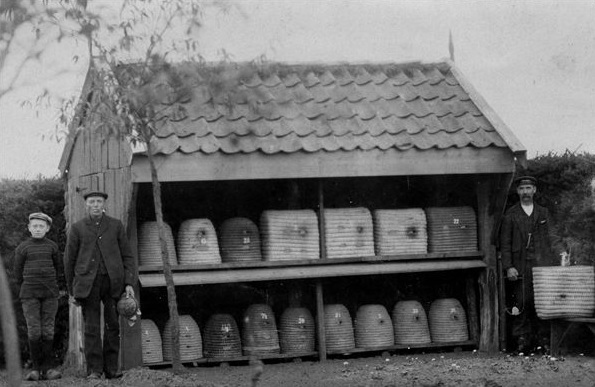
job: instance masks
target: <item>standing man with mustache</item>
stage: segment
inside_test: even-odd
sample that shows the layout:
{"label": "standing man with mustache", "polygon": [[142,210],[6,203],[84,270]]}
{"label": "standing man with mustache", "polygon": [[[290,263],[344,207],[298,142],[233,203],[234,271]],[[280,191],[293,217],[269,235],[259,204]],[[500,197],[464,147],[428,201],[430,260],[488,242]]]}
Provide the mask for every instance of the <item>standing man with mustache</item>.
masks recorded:
{"label": "standing man with mustache", "polygon": [[[104,208],[108,196],[105,192],[95,191],[84,195],[85,205],[88,216],[73,224],[69,230],[64,261],[66,281],[71,301],[82,306],[84,325],[84,349],[87,366],[88,379],[100,379],[103,373],[107,379],[117,378],[123,375],[118,367],[118,361],[120,345],[120,331],[117,307],[117,301],[124,292],[127,297],[134,297],[134,289],[137,279],[137,270],[136,261],[130,249],[124,227],[120,220],[105,215]],[[101,318],[101,304],[103,304],[104,328],[102,341],[100,324]]]}
{"label": "standing man with mustache", "polygon": [[508,288],[517,303],[517,314],[512,316],[512,335],[517,345],[516,349],[519,353],[533,350],[537,346],[541,346],[546,352],[549,347],[549,325],[537,317],[534,304],[533,279],[532,272],[533,267],[559,265],[558,255],[567,256],[559,244],[555,244],[557,255],[552,248],[554,239],[550,232],[550,218],[548,210],[534,202],[534,196],[537,191],[537,182],[535,178],[530,176],[524,176],[516,179],[516,191],[521,201],[508,209],[503,219],[500,237],[500,244],[503,266],[508,283]]}

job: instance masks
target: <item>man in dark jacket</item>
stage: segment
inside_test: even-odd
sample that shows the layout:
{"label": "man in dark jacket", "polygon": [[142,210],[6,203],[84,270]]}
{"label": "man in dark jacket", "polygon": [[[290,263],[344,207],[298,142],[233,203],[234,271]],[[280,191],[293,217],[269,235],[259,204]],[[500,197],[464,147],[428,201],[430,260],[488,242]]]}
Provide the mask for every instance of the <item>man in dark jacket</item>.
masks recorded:
{"label": "man in dark jacket", "polygon": [[[67,286],[72,301],[81,305],[85,327],[84,344],[88,378],[99,379],[104,372],[107,379],[121,376],[118,366],[120,332],[117,308],[117,302],[124,291],[127,296],[135,297],[133,287],[137,281],[137,266],[129,246],[123,223],[104,214],[104,206],[108,195],[103,192],[91,192],[84,195],[86,209],[88,216],[72,225],[69,231],[64,259],[64,267]],[[104,337],[102,346],[100,323],[101,302],[104,308]]]}
{"label": "man in dark jacket", "polygon": [[530,176],[524,176],[516,179],[517,193],[521,201],[513,206],[505,213],[501,229],[500,243],[502,262],[506,277],[509,281],[508,288],[515,302],[512,314],[512,335],[516,342],[518,352],[525,352],[532,349],[534,344],[547,348],[549,341],[548,325],[537,318],[534,303],[532,268],[538,266],[545,266],[560,265],[558,255],[566,254],[557,248],[557,255],[552,248],[553,237],[550,233],[550,219],[548,210],[534,202],[534,196],[537,190],[536,179]]}

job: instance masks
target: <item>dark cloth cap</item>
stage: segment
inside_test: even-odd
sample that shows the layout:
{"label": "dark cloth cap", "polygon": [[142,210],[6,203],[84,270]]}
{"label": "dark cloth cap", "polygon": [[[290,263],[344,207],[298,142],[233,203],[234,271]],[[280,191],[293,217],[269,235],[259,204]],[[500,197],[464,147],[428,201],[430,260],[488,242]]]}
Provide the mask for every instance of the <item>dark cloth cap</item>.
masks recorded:
{"label": "dark cloth cap", "polygon": [[30,221],[34,219],[36,219],[44,221],[49,225],[53,224],[52,223],[52,218],[44,213],[38,212],[36,213],[31,213],[28,218],[29,220]]}
{"label": "dark cloth cap", "polygon": [[518,186],[522,185],[527,184],[535,186],[537,185],[537,181],[534,177],[530,176],[522,176],[516,179],[516,185]]}
{"label": "dark cloth cap", "polygon": [[83,197],[85,200],[89,197],[96,196],[102,197],[107,200],[108,196],[105,192],[99,191],[93,191],[84,194]]}

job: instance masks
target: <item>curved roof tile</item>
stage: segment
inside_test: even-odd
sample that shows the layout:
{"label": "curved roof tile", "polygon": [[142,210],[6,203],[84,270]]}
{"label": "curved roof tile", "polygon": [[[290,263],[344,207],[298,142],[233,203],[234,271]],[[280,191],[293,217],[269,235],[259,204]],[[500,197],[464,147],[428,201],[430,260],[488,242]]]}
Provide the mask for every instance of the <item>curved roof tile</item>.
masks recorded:
{"label": "curved roof tile", "polygon": [[[160,85],[161,103],[157,108],[158,120],[152,145],[155,153],[241,153],[262,152],[268,154],[301,152],[326,152],[397,148],[401,150],[461,147],[507,147],[506,142],[459,83],[447,63],[429,64],[412,63],[401,65],[272,65],[268,68],[258,67],[251,71],[230,70],[230,74],[223,74],[220,69],[209,76],[202,71],[194,80],[189,78],[186,85],[193,85],[181,94],[166,85]],[[215,98],[201,79],[215,80],[218,73],[227,83],[240,85],[229,91],[219,90]],[[234,76],[243,78],[233,82]]]}

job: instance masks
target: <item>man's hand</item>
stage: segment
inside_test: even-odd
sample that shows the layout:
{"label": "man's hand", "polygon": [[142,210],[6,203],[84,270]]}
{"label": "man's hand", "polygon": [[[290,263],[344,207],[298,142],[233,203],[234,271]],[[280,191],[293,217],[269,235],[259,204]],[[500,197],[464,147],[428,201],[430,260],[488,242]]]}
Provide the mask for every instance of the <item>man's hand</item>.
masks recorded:
{"label": "man's hand", "polygon": [[518,272],[515,267],[510,267],[512,268],[507,269],[507,279],[511,281],[516,281],[518,278]]}
{"label": "man's hand", "polygon": [[132,286],[130,285],[126,285],[125,290],[126,298],[133,297],[135,296],[134,290]]}
{"label": "man's hand", "polygon": [[69,296],[69,302],[73,304],[73,305],[78,307],[79,305],[80,307],[80,304],[73,295]]}

